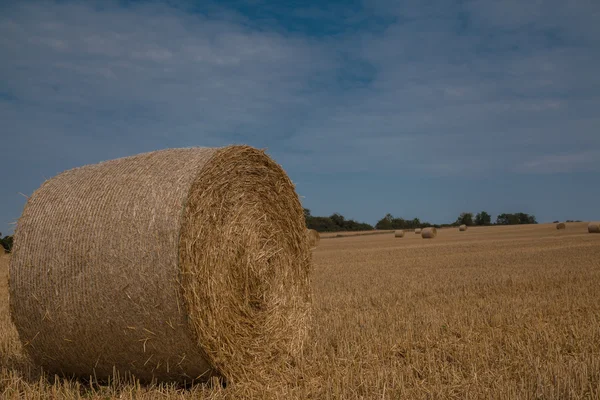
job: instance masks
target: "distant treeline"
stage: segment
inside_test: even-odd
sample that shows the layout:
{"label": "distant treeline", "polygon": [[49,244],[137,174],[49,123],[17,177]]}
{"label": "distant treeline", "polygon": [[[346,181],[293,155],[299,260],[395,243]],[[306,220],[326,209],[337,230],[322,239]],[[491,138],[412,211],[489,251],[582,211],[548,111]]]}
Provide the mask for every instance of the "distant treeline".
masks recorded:
{"label": "distant treeline", "polygon": [[462,212],[454,222],[445,224],[433,224],[425,221],[421,221],[419,218],[405,219],[400,217],[396,217],[388,213],[373,226],[369,224],[357,222],[351,219],[347,219],[338,212],[328,217],[324,217],[312,216],[309,209],[304,209],[305,216],[307,227],[322,232],[349,231],[359,231],[376,229],[381,230],[408,229],[414,229],[428,227],[442,228],[462,225],[473,226],[508,225],[527,224],[537,224],[536,216],[523,213],[505,213],[498,215],[494,223],[490,214],[484,211],[474,214],[470,212]]}
{"label": "distant treeline", "polygon": [[351,219],[347,219],[339,213],[335,213],[328,217],[324,217],[312,216],[309,209],[304,209],[304,214],[307,228],[316,230],[320,232],[352,231],[358,231],[373,230],[374,228],[370,224],[357,222]]}

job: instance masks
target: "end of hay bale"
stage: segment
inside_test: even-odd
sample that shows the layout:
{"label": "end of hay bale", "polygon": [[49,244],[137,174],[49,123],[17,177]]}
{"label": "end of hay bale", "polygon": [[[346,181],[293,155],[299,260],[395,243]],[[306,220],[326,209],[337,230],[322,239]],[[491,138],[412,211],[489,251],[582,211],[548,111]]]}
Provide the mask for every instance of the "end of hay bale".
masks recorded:
{"label": "end of hay bale", "polygon": [[436,237],[437,235],[437,229],[434,227],[423,228],[421,234],[422,238],[427,239],[431,239]]}
{"label": "end of hay bale", "polygon": [[467,226],[463,224],[464,225],[460,225],[459,230],[459,231],[463,232],[461,231],[465,231],[467,230]]}
{"label": "end of hay bale", "polygon": [[421,234],[422,230],[421,228],[418,228],[414,230],[414,233],[417,234]]}
{"label": "end of hay bale", "polygon": [[394,232],[394,236],[397,238],[401,238],[404,237],[404,230],[397,230]]}
{"label": "end of hay bale", "polygon": [[566,227],[565,223],[560,223],[556,224],[556,229],[558,230],[562,230],[566,229]]}
{"label": "end of hay bale", "polygon": [[183,293],[198,344],[213,366],[231,382],[257,380],[261,374],[275,374],[301,353],[307,335],[311,311],[310,279],[311,255],[305,239],[306,228],[303,210],[293,184],[283,169],[263,152],[247,146],[233,146],[220,150],[192,185],[184,213],[184,219],[179,246]]}
{"label": "end of hay bale", "polygon": [[600,222],[590,222],[588,225],[588,232],[591,233],[600,233]]}

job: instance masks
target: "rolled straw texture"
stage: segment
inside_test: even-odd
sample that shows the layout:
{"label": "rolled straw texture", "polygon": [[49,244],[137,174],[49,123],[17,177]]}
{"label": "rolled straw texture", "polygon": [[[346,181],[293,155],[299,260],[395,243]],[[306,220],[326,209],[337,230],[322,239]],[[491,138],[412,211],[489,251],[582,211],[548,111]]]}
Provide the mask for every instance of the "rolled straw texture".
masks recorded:
{"label": "rolled straw texture", "polygon": [[428,228],[424,228],[421,233],[422,238],[428,239],[435,238],[437,235],[437,229],[434,227],[426,227]]}
{"label": "rolled straw texture", "polygon": [[588,232],[591,233],[600,233],[600,222],[590,222],[588,225]]}
{"label": "rolled straw texture", "polygon": [[467,230],[467,226],[463,224],[464,225],[460,225],[459,227],[459,231],[465,231]]}
{"label": "rolled straw texture", "polygon": [[309,243],[309,247],[311,248],[315,248],[318,244],[320,241],[320,236],[319,232],[313,229],[307,229],[307,238]]}
{"label": "rolled straw texture", "polygon": [[414,230],[415,234],[421,234],[422,229],[420,228],[418,228]]}
{"label": "rolled straw texture", "polygon": [[556,225],[556,229],[558,230],[562,230],[567,228],[566,227],[565,223],[559,223]]}
{"label": "rolled straw texture", "polygon": [[398,238],[403,238],[404,236],[404,231],[402,230],[396,230],[394,234],[395,237]]}
{"label": "rolled straw texture", "polygon": [[221,148],[170,149],[104,162],[67,171],[49,180],[31,196],[18,223],[10,272],[10,311],[25,349],[36,363],[51,373],[103,378],[113,376],[113,368],[122,376],[134,375],[141,380],[182,381],[204,380],[218,374],[235,383],[289,362],[300,352],[307,333],[311,301],[310,288],[311,254],[306,241],[303,211],[292,183],[283,170],[263,152],[244,145]]}

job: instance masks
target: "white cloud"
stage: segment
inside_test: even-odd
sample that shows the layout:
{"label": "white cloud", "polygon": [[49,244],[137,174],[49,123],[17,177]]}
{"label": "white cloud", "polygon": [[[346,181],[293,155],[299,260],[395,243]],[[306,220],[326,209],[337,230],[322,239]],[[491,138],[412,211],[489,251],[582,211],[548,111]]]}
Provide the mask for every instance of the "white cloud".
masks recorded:
{"label": "white cloud", "polygon": [[554,154],[539,156],[522,164],[517,170],[520,172],[531,173],[561,173],[578,171],[595,172],[599,172],[598,160],[600,159],[600,151],[583,151],[583,152],[563,154]]}

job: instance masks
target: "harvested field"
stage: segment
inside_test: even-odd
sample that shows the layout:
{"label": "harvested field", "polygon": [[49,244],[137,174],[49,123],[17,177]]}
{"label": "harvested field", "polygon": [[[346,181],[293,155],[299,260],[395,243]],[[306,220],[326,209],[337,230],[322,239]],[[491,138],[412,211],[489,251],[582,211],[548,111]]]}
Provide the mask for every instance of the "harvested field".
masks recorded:
{"label": "harvested field", "polygon": [[147,387],[122,383],[100,386],[83,382],[58,380],[54,382],[39,379],[34,371],[28,371],[27,362],[8,313],[7,256],[0,259],[0,397],[9,399],[26,398],[86,397],[97,399],[109,397],[187,399],[263,398],[318,399],[432,399],[437,398],[600,399],[600,235],[588,235],[586,223],[571,223],[568,230],[558,231],[553,224],[530,225],[514,227],[470,227],[468,236],[456,229],[441,229],[432,242],[414,234],[397,241],[392,234],[349,237],[322,241],[313,253],[315,268],[313,279],[314,306],[313,327],[302,359],[290,375],[290,382],[258,388],[246,384],[227,388],[200,386],[190,389],[162,386]]}

